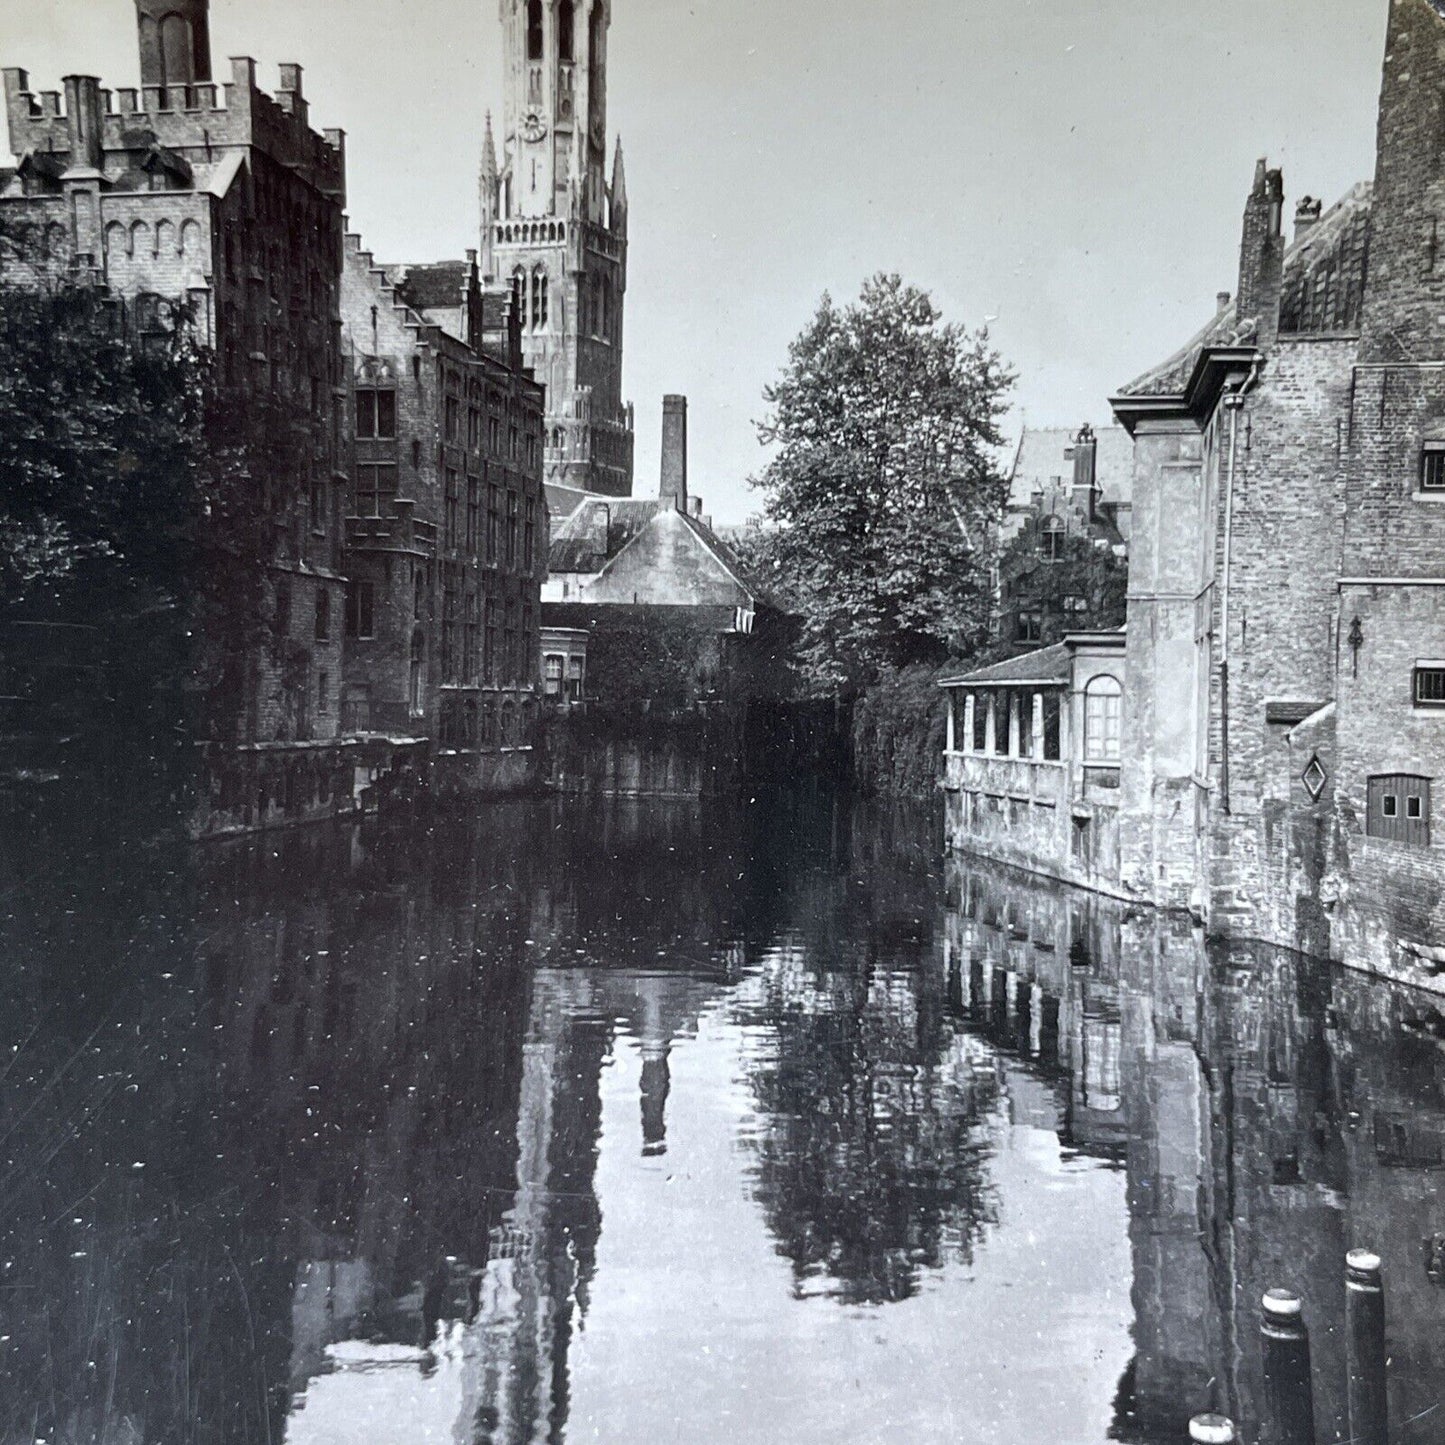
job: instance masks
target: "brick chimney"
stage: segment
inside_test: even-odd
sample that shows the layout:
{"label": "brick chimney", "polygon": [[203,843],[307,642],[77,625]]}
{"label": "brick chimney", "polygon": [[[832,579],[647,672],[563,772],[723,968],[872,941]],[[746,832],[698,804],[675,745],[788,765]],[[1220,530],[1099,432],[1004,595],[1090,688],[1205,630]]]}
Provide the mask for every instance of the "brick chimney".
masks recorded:
{"label": "brick chimney", "polygon": [[1097,439],[1092,427],[1086,423],[1077,434],[1073,446],[1073,505],[1091,521],[1095,520],[1097,495]]}
{"label": "brick chimney", "polygon": [[1306,196],[1296,206],[1294,239],[1297,244],[1305,239],[1319,222],[1323,209],[1321,200]]}
{"label": "brick chimney", "polygon": [[70,150],[70,174],[85,173],[100,174],[104,165],[103,112],[99,79],[88,76],[66,76],[64,81]]}
{"label": "brick chimney", "polygon": [[1257,164],[1254,180],[1244,213],[1238,288],[1238,315],[1241,320],[1252,317],[1257,321],[1259,345],[1269,346],[1277,339],[1285,244],[1282,231],[1282,218],[1284,190],[1281,170],[1268,168],[1267,160],[1261,159]]}
{"label": "brick chimney", "polygon": [[685,396],[670,394],[663,397],[663,409],[660,498],[671,499],[676,509],[685,513],[688,509],[687,400]]}
{"label": "brick chimney", "polygon": [[142,87],[164,87],[209,82],[213,79],[209,34],[209,0],[136,0]]}

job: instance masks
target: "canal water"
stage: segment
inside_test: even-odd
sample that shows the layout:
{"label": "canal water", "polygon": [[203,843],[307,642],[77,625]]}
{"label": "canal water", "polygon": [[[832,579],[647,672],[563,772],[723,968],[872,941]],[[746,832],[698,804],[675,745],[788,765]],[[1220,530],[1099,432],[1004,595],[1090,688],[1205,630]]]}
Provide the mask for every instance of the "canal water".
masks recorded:
{"label": "canal water", "polygon": [[939,854],[934,819],[811,796],[722,806],[644,802],[514,804],[426,827],[322,829],[200,851],[121,842],[67,856],[15,847],[0,902],[0,1441],[73,1445],[688,1442],[920,1445],[1176,1445],[1193,1411],[1223,1409],[1255,1435],[1263,1398],[1256,1304],[1268,1286],[1297,1289],[1313,1333],[1320,1441],[1346,1440],[1342,1257],[1359,1244],[1385,1254],[1395,1439],[1445,1439],[1445,1021],[1428,999],[1269,949],[1206,946],[1190,926]]}

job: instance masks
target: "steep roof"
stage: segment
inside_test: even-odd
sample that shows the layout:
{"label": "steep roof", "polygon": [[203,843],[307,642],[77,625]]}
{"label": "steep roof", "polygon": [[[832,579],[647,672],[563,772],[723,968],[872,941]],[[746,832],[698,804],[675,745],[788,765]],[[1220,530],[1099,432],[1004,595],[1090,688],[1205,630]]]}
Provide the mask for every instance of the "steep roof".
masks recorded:
{"label": "steep roof", "polygon": [[1066,642],[1057,644],[971,671],[942,674],[938,680],[939,686],[982,685],[999,685],[1013,683],[1048,683],[1067,684],[1072,673],[1072,651]]}
{"label": "steep roof", "polygon": [[671,499],[653,498],[614,498],[585,493],[585,500],[564,518],[551,539],[547,568],[552,575],[569,574],[594,575],[604,570],[649,528],[663,525],[673,516],[708,550],[737,585],[760,600],[762,593],[733,549],[697,516],[677,511]]}
{"label": "steep roof", "polygon": [[[1065,486],[1072,482],[1072,453],[1078,428],[1024,426],[1010,475],[1009,506],[1021,508],[1029,506],[1034,492],[1046,489],[1055,477]],[[1096,429],[1096,481],[1106,502],[1128,503],[1132,497],[1133,443],[1123,427],[1112,425]]]}

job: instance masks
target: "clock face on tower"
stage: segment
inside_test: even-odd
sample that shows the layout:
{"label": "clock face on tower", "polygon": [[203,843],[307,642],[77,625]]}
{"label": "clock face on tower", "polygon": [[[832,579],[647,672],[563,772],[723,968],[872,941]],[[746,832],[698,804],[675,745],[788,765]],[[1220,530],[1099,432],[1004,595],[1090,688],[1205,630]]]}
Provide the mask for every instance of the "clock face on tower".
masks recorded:
{"label": "clock face on tower", "polygon": [[536,142],[544,138],[547,132],[547,126],[539,109],[530,106],[522,118],[521,131],[524,138],[530,142]]}

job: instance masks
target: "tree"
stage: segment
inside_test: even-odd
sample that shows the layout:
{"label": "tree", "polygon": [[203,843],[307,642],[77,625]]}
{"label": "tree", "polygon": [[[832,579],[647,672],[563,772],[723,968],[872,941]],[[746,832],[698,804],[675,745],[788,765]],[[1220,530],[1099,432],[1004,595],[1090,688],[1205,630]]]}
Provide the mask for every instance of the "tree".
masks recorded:
{"label": "tree", "polygon": [[770,411],[759,427],[762,442],[778,449],[755,485],[765,494],[769,528],[759,533],[750,560],[772,581],[781,601],[802,617],[801,666],[812,687],[830,691],[865,686],[883,670],[974,651],[987,636],[992,606],[994,539],[1007,485],[994,459],[1012,374],[989,344],[987,334],[944,323],[928,293],[882,273],[865,283],[858,302],[841,309],[825,294],[815,316],[791,345],[785,373],[764,394]]}

